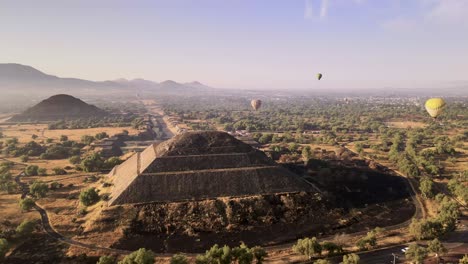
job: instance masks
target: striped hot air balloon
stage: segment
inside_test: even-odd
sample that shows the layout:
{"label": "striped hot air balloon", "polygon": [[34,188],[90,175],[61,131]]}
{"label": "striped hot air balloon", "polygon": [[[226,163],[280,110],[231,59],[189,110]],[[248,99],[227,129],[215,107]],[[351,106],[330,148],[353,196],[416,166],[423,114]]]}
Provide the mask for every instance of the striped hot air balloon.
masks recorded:
{"label": "striped hot air balloon", "polygon": [[425,106],[426,111],[428,112],[431,117],[436,118],[442,113],[446,105],[446,102],[441,98],[431,98],[426,101]]}

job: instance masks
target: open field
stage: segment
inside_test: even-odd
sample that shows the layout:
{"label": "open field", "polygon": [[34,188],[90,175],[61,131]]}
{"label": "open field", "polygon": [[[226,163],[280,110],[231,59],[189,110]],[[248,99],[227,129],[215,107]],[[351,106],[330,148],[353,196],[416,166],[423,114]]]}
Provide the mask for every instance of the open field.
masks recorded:
{"label": "open field", "polygon": [[89,135],[93,136],[101,132],[105,132],[111,136],[120,133],[124,130],[128,130],[130,135],[136,135],[139,131],[131,127],[105,127],[82,129],[65,129],[49,130],[46,124],[19,124],[17,125],[0,125],[0,129],[6,138],[10,138],[14,137],[18,138],[20,143],[26,143],[32,140],[32,136],[33,134],[38,136],[37,140],[51,138],[56,141],[59,140],[61,135],[67,136],[70,140],[79,141],[83,135]]}
{"label": "open field", "polygon": [[422,122],[408,121],[390,121],[385,123],[390,127],[395,128],[422,128],[427,127],[427,124]]}

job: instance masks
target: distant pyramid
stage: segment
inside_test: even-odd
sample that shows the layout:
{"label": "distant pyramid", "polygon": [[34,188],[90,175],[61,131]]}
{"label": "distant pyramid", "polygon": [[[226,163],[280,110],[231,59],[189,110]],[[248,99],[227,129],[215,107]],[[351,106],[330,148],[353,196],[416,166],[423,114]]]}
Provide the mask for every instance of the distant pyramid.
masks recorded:
{"label": "distant pyramid", "polygon": [[152,145],[142,152],[136,154],[122,164],[117,166],[110,172],[109,177],[113,179],[114,184],[109,205],[170,201],[178,201],[192,199],[202,199],[218,197],[297,192],[302,191],[311,192],[311,187],[296,175],[273,162],[262,152],[238,140],[224,132],[212,131],[208,132],[186,132],[158,145]]}
{"label": "distant pyramid", "polygon": [[93,105],[88,104],[79,99],[69,95],[63,94],[58,94],[44,100],[20,114],[11,118],[10,121],[50,121],[66,119],[74,119],[98,117],[102,117],[108,115],[108,113]]}

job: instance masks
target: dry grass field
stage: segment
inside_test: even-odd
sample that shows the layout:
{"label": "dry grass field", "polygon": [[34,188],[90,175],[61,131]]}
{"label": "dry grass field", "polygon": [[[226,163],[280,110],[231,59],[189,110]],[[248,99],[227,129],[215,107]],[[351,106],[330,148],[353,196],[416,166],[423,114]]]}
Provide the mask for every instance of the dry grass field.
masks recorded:
{"label": "dry grass field", "polygon": [[111,136],[120,133],[124,130],[128,130],[130,135],[136,135],[139,131],[131,127],[101,127],[97,128],[77,129],[65,129],[49,130],[46,124],[19,124],[17,125],[0,125],[0,129],[6,138],[10,138],[14,137],[18,138],[20,143],[26,143],[32,140],[32,136],[33,134],[38,136],[37,140],[42,140],[47,138],[51,138],[56,141],[60,139],[60,136],[64,135],[68,137],[70,140],[79,141],[83,135],[91,135],[93,136],[101,132],[105,132]]}
{"label": "dry grass field", "polygon": [[36,219],[40,219],[38,214],[34,211],[26,212],[22,212],[19,206],[19,202],[21,195],[19,194],[6,194],[2,193],[0,196],[0,210],[1,214],[0,219],[1,222],[7,221],[11,223],[15,226],[19,225],[23,220],[27,219],[31,220]]}
{"label": "dry grass field", "polygon": [[423,128],[427,126],[427,124],[423,122],[405,121],[393,121],[389,122],[386,122],[386,123],[389,127],[396,128]]}

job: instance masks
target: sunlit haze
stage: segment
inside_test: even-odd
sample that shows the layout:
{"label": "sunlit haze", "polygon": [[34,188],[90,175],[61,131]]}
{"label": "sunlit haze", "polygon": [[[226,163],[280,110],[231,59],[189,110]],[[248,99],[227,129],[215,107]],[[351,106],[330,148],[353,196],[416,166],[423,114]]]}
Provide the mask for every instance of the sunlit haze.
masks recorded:
{"label": "sunlit haze", "polygon": [[[73,77],[91,80],[111,80],[119,78],[142,78],[159,82],[170,79],[180,82],[199,81],[216,88],[257,89],[330,88],[342,89],[396,87],[400,88],[411,87],[418,88],[442,86],[468,82],[468,1],[460,0],[353,0],[216,1],[212,0],[188,1],[10,1],[1,0],[0,5],[1,61],[29,65],[47,73],[63,77]],[[324,82],[315,82],[315,75],[319,72],[324,74]]]}

